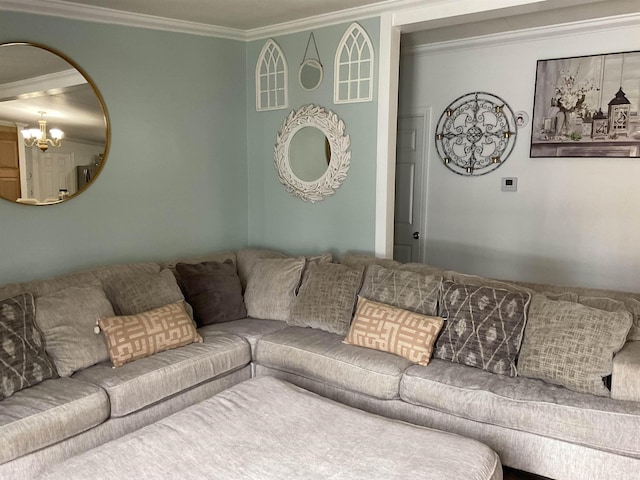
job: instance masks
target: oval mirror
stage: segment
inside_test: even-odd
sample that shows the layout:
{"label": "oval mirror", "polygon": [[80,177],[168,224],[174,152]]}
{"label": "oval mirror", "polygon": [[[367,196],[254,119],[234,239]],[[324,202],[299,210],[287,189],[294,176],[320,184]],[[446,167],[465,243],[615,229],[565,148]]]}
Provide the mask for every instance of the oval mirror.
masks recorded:
{"label": "oval mirror", "polygon": [[323,66],[316,60],[310,59],[303,62],[300,66],[298,73],[298,77],[299,83],[304,90],[312,91],[318,88],[323,78]]}
{"label": "oval mirror", "polygon": [[63,202],[80,194],[95,180],[105,163],[110,141],[110,126],[107,111],[102,98],[94,83],[82,69],[66,56],[45,46],[27,43],[9,43],[0,45],[0,199],[30,205],[49,205]]}
{"label": "oval mirror", "polygon": [[289,161],[291,169],[296,176],[303,181],[310,182],[317,180],[325,173],[329,165],[331,157],[330,147],[327,139],[325,135],[320,129],[313,127],[303,127],[294,134],[289,147]]}
{"label": "oval mirror", "polygon": [[334,113],[319,106],[306,105],[288,115],[278,133],[274,150],[274,161],[280,181],[292,195],[306,201],[315,202],[334,194],[346,178],[349,169],[351,156],[349,135],[345,133],[345,123]]}

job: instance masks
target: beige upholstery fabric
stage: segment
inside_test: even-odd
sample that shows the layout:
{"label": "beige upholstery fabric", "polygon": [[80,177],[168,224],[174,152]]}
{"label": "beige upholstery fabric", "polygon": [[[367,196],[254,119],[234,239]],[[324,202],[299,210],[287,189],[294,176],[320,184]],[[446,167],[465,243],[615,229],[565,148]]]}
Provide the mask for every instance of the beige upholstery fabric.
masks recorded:
{"label": "beige upholstery fabric", "polygon": [[305,257],[296,258],[270,259],[259,260],[253,267],[244,296],[246,309],[249,317],[286,321],[290,319],[291,310],[296,298],[296,293],[305,263]]}
{"label": "beige upholstery fabric", "polygon": [[360,296],[370,300],[426,315],[433,316],[438,314],[437,308],[440,295],[440,288],[442,280],[442,276],[425,275],[415,272],[389,269],[373,264],[367,268]]}
{"label": "beige upholstery fabric", "polygon": [[352,252],[348,252],[340,257],[339,262],[350,267],[355,269],[362,268],[366,268],[370,265],[379,265],[388,268],[399,268],[402,264],[396,260],[378,258],[373,255],[369,254]]}
{"label": "beige upholstery fabric", "polygon": [[0,464],[56,443],[98,425],[109,417],[109,403],[106,393],[99,387],[69,378],[60,378],[53,380],[47,380],[34,386],[16,393],[12,396],[2,401],[0,405]]}
{"label": "beige upholstery fabric", "polygon": [[609,397],[610,393],[604,384],[603,378],[611,374],[613,355],[623,347],[632,323],[632,315],[625,311],[609,312],[585,306],[577,303],[551,300],[542,295],[535,295],[531,303],[528,321],[518,363],[519,375],[537,378],[581,392]]}
{"label": "beige upholstery fabric", "polygon": [[205,343],[195,343],[176,349],[165,351],[127,364],[115,370],[106,362],[75,373],[74,378],[98,385],[108,392],[111,408],[111,417],[122,417],[179,393],[211,379],[219,377],[246,366],[251,361],[249,344],[235,335],[222,334],[208,337]]}
{"label": "beige upholstery fabric", "polygon": [[111,303],[107,298],[100,284],[84,286],[74,286],[40,297],[36,299],[36,322],[44,336],[46,350],[53,360],[59,375],[63,377],[68,377],[76,371],[110,359],[104,338],[95,334],[94,330],[97,319],[115,316]]}
{"label": "beige upholstery fabric", "polygon": [[362,269],[352,269],[344,265],[332,263],[321,263],[311,262],[305,269],[297,297],[292,308],[291,316],[287,322],[291,325],[316,328],[345,336],[349,329],[362,279]]}
{"label": "beige upholstery fabric", "polygon": [[166,269],[156,274],[140,274],[124,276],[120,275],[113,275],[106,278],[103,282],[104,289],[117,315],[133,315],[155,309],[171,303],[183,301],[184,297],[171,270]]}
{"label": "beige upholstery fabric", "polygon": [[202,342],[202,338],[197,332],[194,324],[186,312],[183,302],[177,302],[146,312],[134,315],[103,318],[99,320],[99,325],[106,341],[110,358],[114,367],[119,367],[125,364],[163,351],[180,347],[195,342]]}
{"label": "beige upholstery fabric", "polygon": [[402,357],[385,352],[344,344],[342,336],[320,330],[298,327],[290,327],[262,337],[258,343],[255,361],[261,365],[291,373],[331,385],[383,399],[399,398],[399,385],[403,372],[411,365],[410,361]]}
{"label": "beige upholstery fabric", "polygon": [[620,454],[640,458],[640,445],[637,440],[640,429],[640,403],[619,401],[587,394],[578,393],[565,388],[529,378],[500,376],[461,365],[434,359],[428,367],[411,366],[402,379],[400,393],[402,399],[410,403],[486,424],[500,426]]}
{"label": "beige upholstery fabric", "polygon": [[389,352],[403,357],[417,364],[426,366],[430,361],[433,350],[433,346],[444,322],[441,317],[432,317],[375,302],[359,297],[357,309],[352,325],[344,343]]}
{"label": "beige upholstery fabric", "polygon": [[260,319],[246,318],[229,322],[225,322],[211,325],[198,329],[199,334],[203,337],[205,342],[208,342],[208,336],[223,333],[231,334],[239,336],[247,340],[251,346],[252,358],[255,358],[255,353],[258,340],[264,336],[287,327],[287,323],[282,321]]}
{"label": "beige upholstery fabric", "polygon": [[613,357],[613,366],[611,384],[611,397],[615,399],[640,402],[640,340],[633,342],[627,342],[623,348]]}

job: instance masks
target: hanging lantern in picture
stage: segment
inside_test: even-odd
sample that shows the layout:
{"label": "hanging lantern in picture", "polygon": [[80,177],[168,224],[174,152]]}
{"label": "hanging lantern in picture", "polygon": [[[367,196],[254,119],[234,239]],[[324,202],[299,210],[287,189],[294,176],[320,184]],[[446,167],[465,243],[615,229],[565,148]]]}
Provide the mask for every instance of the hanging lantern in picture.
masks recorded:
{"label": "hanging lantern in picture", "polygon": [[600,110],[593,116],[592,121],[593,125],[591,135],[593,139],[605,139],[608,133],[608,120],[606,115]]}

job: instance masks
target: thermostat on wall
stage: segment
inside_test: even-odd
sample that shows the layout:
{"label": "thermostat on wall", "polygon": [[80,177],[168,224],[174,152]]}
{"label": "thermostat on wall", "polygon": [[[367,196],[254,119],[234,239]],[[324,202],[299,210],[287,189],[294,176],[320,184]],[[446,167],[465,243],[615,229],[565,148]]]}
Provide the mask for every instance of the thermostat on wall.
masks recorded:
{"label": "thermostat on wall", "polygon": [[516,192],[517,190],[517,177],[502,177],[501,188],[502,192]]}

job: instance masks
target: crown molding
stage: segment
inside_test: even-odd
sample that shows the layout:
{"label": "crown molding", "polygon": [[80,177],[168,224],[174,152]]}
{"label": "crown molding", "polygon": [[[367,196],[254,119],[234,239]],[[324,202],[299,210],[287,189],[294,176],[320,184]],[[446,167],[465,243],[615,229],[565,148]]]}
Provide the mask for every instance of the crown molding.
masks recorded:
{"label": "crown molding", "polygon": [[23,97],[36,96],[42,95],[45,92],[56,89],[62,89],[87,83],[87,81],[82,74],[75,69],[70,69],[65,71],[53,73],[14,82],[7,83],[0,85],[0,101],[12,100]]}
{"label": "crown molding", "polygon": [[403,48],[402,55],[417,55],[442,54],[456,51],[505,45],[522,42],[592,33],[598,31],[604,31],[617,30],[636,27],[640,27],[640,13],[633,13],[624,15],[566,23],[557,25],[531,28],[522,30],[485,35],[425,45],[419,45]]}
{"label": "crown molding", "polygon": [[[288,34],[321,27],[373,17],[387,12],[414,7],[424,3],[424,0],[386,0],[375,4],[352,8],[292,21],[248,30],[244,30],[154,16],[74,3],[63,0],[0,0],[0,11],[10,11],[66,18],[85,21],[159,30],[244,41],[250,41],[262,39],[277,35]],[[445,1],[438,0],[437,4]]]}
{"label": "crown molding", "polygon": [[235,40],[245,40],[246,35],[243,30],[153,16],[138,13],[126,12],[100,7],[70,3],[63,0],[0,0],[0,11],[10,11],[80,20],[97,23],[111,24],[204,36],[224,38]]}

